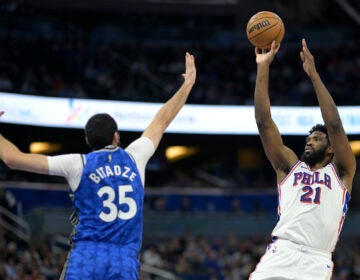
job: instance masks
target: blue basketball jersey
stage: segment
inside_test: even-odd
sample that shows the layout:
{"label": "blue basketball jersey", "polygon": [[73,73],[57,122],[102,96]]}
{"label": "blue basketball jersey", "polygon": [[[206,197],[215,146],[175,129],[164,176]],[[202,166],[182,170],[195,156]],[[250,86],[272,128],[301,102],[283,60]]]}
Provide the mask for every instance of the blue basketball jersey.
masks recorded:
{"label": "blue basketball jersey", "polygon": [[135,163],[127,152],[121,148],[109,146],[104,149],[92,152],[84,156],[84,166],[82,176],[78,187],[72,194],[75,211],[71,218],[74,229],[72,237],[73,247],[69,254],[60,279],[73,280],[138,280],[140,264],[139,259],[139,253],[142,237],[144,189],[139,172]]}
{"label": "blue basketball jersey", "polygon": [[82,177],[78,188],[73,194],[74,204],[77,214],[77,222],[72,240],[75,242],[80,241],[89,241],[111,243],[134,250],[138,251],[141,245],[142,234],[144,189],[137,167],[129,154],[120,147],[108,148],[92,152],[86,155]]}

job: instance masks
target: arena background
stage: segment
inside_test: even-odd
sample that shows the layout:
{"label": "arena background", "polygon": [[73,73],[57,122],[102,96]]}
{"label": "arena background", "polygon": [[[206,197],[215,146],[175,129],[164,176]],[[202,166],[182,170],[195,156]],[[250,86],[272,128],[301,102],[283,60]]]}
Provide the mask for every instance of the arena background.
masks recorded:
{"label": "arena background", "polygon": [[[360,70],[359,41],[360,3],[356,0],[309,1],[174,0],[106,0],[52,1],[34,0],[20,0],[0,2],[0,92],[52,97],[139,102],[165,102],[181,82],[184,51],[189,51],[195,55],[198,74],[197,82],[187,104],[226,106],[251,106],[256,66],[253,48],[246,39],[245,28],[248,19],[257,11],[270,10],[279,14],[285,22],[286,31],[281,50],[273,64],[270,83],[272,104],[278,106],[318,106],[299,59],[300,39],[305,36],[315,57],[319,71],[339,106],[360,106],[359,74]],[[223,279],[230,280],[247,279],[265,249],[275,222],[277,201],[274,172],[265,156],[258,135],[229,135],[165,133],[158,150],[147,166],[146,185],[144,239],[141,255],[143,266],[143,279]],[[65,180],[10,170],[1,163],[0,168],[1,212],[0,279],[56,279],[68,249],[67,236],[72,232],[68,218],[71,208]],[[0,125],[0,131],[24,151],[30,151],[31,144],[39,141],[48,143],[43,151],[49,154],[88,152],[81,129],[66,129],[6,123],[5,115]],[[333,279],[360,279],[360,206],[359,175],[357,171],[348,215],[334,257],[335,268]],[[283,141],[300,155],[304,149],[305,137],[301,135],[285,135]],[[141,134],[122,130],[120,121],[119,126],[123,148]],[[174,158],[169,157],[169,147],[182,146],[182,154]],[[351,141],[359,140],[360,132],[348,136]]]}

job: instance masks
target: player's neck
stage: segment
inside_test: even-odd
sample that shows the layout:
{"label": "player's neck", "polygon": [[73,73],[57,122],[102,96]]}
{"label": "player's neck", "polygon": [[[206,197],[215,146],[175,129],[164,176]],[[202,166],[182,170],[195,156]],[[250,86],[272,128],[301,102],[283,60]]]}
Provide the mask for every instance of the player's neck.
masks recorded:
{"label": "player's neck", "polygon": [[323,161],[312,164],[310,165],[309,163],[308,166],[309,166],[311,171],[315,171],[320,169],[328,165],[331,161],[331,159],[327,158],[323,160]]}

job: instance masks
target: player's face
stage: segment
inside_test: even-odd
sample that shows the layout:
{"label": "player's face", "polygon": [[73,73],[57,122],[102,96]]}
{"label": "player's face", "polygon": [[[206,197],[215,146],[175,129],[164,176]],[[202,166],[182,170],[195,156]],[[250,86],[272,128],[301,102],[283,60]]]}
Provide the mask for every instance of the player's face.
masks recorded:
{"label": "player's face", "polygon": [[306,138],[306,143],[304,152],[301,157],[301,160],[309,164],[309,165],[313,165],[321,161],[325,158],[327,149],[329,145],[329,143],[327,137],[325,133],[319,131],[315,131]]}

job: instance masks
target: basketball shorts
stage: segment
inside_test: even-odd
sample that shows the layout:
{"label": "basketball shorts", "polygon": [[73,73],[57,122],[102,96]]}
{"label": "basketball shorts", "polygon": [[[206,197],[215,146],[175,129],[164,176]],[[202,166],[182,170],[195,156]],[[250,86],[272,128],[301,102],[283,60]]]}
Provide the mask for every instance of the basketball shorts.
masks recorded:
{"label": "basketball shorts", "polygon": [[278,240],[268,246],[266,252],[259,262],[254,271],[250,276],[249,280],[287,280],[291,279],[302,280],[330,280],[331,278],[333,267],[333,263],[331,259],[331,253],[316,249],[301,245],[285,240]]}
{"label": "basketball shorts", "polygon": [[60,278],[62,280],[133,280],[139,280],[139,275],[140,263],[137,251],[121,248],[113,244],[92,242],[88,241],[75,242],[73,249],[70,251]]}

